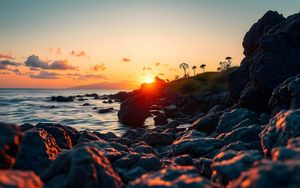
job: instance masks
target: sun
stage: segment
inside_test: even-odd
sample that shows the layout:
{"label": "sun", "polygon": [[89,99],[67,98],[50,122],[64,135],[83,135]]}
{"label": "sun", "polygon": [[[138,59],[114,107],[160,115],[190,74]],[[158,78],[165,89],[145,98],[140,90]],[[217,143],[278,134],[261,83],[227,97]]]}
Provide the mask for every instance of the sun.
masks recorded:
{"label": "sun", "polygon": [[154,81],[154,77],[149,75],[149,76],[146,77],[144,81],[144,82],[150,84],[148,83],[153,83]]}

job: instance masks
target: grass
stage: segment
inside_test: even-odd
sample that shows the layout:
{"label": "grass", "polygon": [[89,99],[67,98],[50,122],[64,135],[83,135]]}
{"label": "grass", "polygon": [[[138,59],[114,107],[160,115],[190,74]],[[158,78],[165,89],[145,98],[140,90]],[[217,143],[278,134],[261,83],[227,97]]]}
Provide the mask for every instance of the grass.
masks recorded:
{"label": "grass", "polygon": [[177,80],[172,81],[168,83],[166,88],[168,92],[172,92],[181,94],[182,95],[188,95],[194,93],[212,91],[226,91],[227,87],[226,82],[227,84],[227,77],[228,73],[236,69],[236,67],[233,67],[228,70],[220,72],[207,72],[190,77],[186,78],[182,78]]}

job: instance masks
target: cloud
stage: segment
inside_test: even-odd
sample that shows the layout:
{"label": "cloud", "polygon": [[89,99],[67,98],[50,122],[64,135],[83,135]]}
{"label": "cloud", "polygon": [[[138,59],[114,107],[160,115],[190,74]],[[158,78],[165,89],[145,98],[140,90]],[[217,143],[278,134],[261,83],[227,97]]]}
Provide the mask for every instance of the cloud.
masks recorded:
{"label": "cloud", "polygon": [[8,66],[14,66],[14,67],[22,65],[20,64],[22,63],[15,62],[8,60],[0,60],[0,70],[4,70],[8,69]]}
{"label": "cloud", "polygon": [[53,70],[72,70],[76,69],[76,67],[69,65],[69,64],[68,60],[57,60],[51,63],[49,63],[40,59],[39,56],[34,55],[30,55],[25,62],[25,66],[35,69],[37,68]]}
{"label": "cloud", "polygon": [[67,77],[71,78],[75,80],[82,80],[97,79],[105,80],[107,79],[106,76],[99,74],[84,74],[74,73],[70,73],[66,75],[68,76]]}
{"label": "cloud", "polygon": [[50,54],[61,55],[62,53],[62,52],[61,48],[48,48],[46,49]]}
{"label": "cloud", "polygon": [[103,64],[98,64],[92,67],[91,66],[91,70],[96,71],[103,70],[101,71],[108,69],[104,66],[106,65],[102,63]]}
{"label": "cloud", "polygon": [[70,52],[70,55],[77,57],[85,57],[89,58],[89,56],[87,56],[87,54],[83,51],[77,52],[73,50],[73,51]]}
{"label": "cloud", "polygon": [[0,53],[0,59],[6,59],[13,60],[14,58],[9,54],[4,54]]}
{"label": "cloud", "polygon": [[58,79],[59,77],[61,75],[56,73],[44,71],[40,71],[39,74],[32,74],[28,75],[32,78],[43,79]]}
{"label": "cloud", "polygon": [[160,73],[156,76],[164,76],[164,73]]}
{"label": "cloud", "polygon": [[152,68],[150,67],[143,67],[142,71],[143,69],[143,71],[152,70]]}
{"label": "cloud", "polygon": [[158,66],[162,63],[159,62],[156,62],[155,65]]}
{"label": "cloud", "polygon": [[132,60],[128,58],[123,58],[122,61],[125,62],[130,62]]}
{"label": "cloud", "polygon": [[18,69],[11,69],[9,70],[13,72],[17,75],[23,75],[21,71]]}

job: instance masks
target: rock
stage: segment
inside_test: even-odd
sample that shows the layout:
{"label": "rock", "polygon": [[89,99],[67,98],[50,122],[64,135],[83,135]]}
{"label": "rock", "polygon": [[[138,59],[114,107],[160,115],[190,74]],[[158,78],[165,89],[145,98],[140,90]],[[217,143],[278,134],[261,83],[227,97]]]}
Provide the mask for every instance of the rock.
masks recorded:
{"label": "rock", "polygon": [[149,107],[150,109],[150,104],[147,103],[145,98],[141,97],[135,97],[127,100],[122,103],[121,104],[120,109],[118,112],[118,117],[120,122],[126,125],[132,126],[136,126],[135,127],[143,125],[143,124],[145,120],[150,114]]}
{"label": "rock", "polygon": [[246,127],[242,127],[234,130],[228,133],[224,133],[218,136],[217,139],[221,139],[227,144],[239,141],[243,142],[248,143],[261,140],[260,139],[260,137],[258,136],[261,131],[263,127],[262,127],[259,125],[253,125]]}
{"label": "rock", "polygon": [[24,124],[23,124],[19,127],[21,127],[21,131],[24,132],[30,129],[34,128],[34,125],[30,124],[31,123],[26,123]]}
{"label": "rock", "polygon": [[78,143],[88,142],[95,141],[101,141],[102,139],[97,136],[97,134],[87,130],[84,130],[84,131],[80,133],[80,136],[78,140]]}
{"label": "rock", "polygon": [[81,106],[90,106],[90,104],[89,103],[85,103]]}
{"label": "rock", "polygon": [[156,150],[152,147],[148,145],[144,142],[139,142],[141,143],[138,143],[132,146],[133,151],[138,152],[136,153],[147,154],[153,154],[157,155],[157,154]]}
{"label": "rock", "polygon": [[198,171],[201,175],[210,179],[212,172],[211,168],[212,160],[213,159],[204,158],[201,158],[197,159],[193,161],[194,165]]}
{"label": "rock", "polygon": [[73,102],[74,101],[74,97],[72,96],[67,97],[61,96],[52,96],[51,99],[51,101],[62,102]]}
{"label": "rock", "polygon": [[154,119],[154,122],[155,126],[160,125],[166,125],[168,123],[167,119],[168,119],[166,115],[162,114],[157,115]]}
{"label": "rock", "polygon": [[135,165],[136,166],[143,168],[144,170],[148,172],[149,171],[153,171],[158,170],[162,168],[162,165],[159,158],[156,155],[152,154],[148,154],[143,156],[142,156]]}
{"label": "rock", "polygon": [[217,105],[213,107],[206,113],[209,114],[215,114],[219,112],[222,112],[226,110],[226,107],[222,105]]}
{"label": "rock", "polygon": [[260,113],[259,124],[263,125],[268,124],[270,119],[270,115],[265,113],[262,113],[261,115]]}
{"label": "rock", "polygon": [[172,118],[177,118],[181,116],[181,115],[176,105],[174,104],[164,107],[164,111],[167,117]]}
{"label": "rock", "polygon": [[163,169],[159,171],[148,173],[130,183],[128,187],[131,188],[137,188],[158,187],[186,187],[211,188],[215,186],[214,184],[205,178],[204,178],[200,176],[195,168],[191,166],[170,166],[169,168]]}
{"label": "rock", "polygon": [[192,128],[198,131],[207,133],[211,133],[215,131],[217,126],[218,126],[219,118],[222,115],[219,113],[217,114],[209,114],[197,120],[192,124]]}
{"label": "rock", "polygon": [[[233,157],[228,159],[224,159],[220,161],[216,162],[218,161],[216,159],[212,160],[214,161],[211,167],[213,171],[213,175],[212,179],[217,183],[226,184],[230,181],[239,177],[242,172],[247,170],[252,167],[252,164],[256,161],[257,161],[263,158],[262,157],[260,153],[256,151],[249,151],[245,152],[242,152],[238,153]],[[218,154],[217,156],[214,158],[218,158]]]}
{"label": "rock", "polygon": [[300,74],[297,75],[297,76],[289,78],[274,89],[271,97],[269,102],[269,106],[274,115],[278,113],[278,112],[282,110],[295,109],[300,108]]}
{"label": "rock", "polygon": [[283,162],[279,161],[275,161],[262,160],[254,165],[252,168],[242,173],[239,178],[229,183],[228,188],[233,188],[252,187],[261,188],[270,187],[275,188],[290,187],[288,188],[298,187],[300,183],[299,177],[300,173],[300,160],[292,160]]}
{"label": "rock", "polygon": [[0,170],[0,187],[3,188],[42,188],[43,186],[43,184],[39,177],[33,172],[32,171],[28,171],[10,170]]}
{"label": "rock", "polygon": [[257,112],[269,112],[268,103],[274,88],[288,78],[299,74],[300,70],[300,65],[298,62],[300,55],[299,51],[300,47],[300,36],[299,32],[300,14],[292,15],[285,19],[283,16],[278,14],[277,12],[269,11],[255,24],[252,27],[246,35],[244,39],[245,58],[238,69],[229,74],[228,79],[230,96],[243,107],[245,107]]}
{"label": "rock", "polygon": [[16,169],[28,170],[32,170],[39,174],[43,173],[48,167],[56,158],[61,152],[61,150],[58,146],[53,136],[42,129],[32,129],[25,132],[20,146],[20,150],[18,154],[16,159],[16,163],[14,167]]}
{"label": "rock", "polygon": [[278,113],[275,117],[271,119],[269,123],[260,134],[261,142],[264,154],[268,156],[271,152],[273,148],[286,145],[289,139],[294,138],[300,136],[300,109],[295,110],[283,111],[282,111]]}
{"label": "rock", "polygon": [[280,161],[285,160],[296,159],[300,159],[300,148],[294,148],[278,147],[280,148],[276,148],[272,150],[272,160],[276,161],[278,160],[282,160]]}
{"label": "rock", "polygon": [[240,141],[235,141],[237,142],[233,142],[226,145],[222,147],[219,151],[221,152],[230,150],[239,151],[253,150],[257,150],[261,151],[261,146],[260,141],[256,141],[247,143]]}
{"label": "rock", "polygon": [[99,108],[98,113],[102,114],[105,113],[109,113],[113,111],[114,110],[111,106],[110,108],[106,108],[100,109]]}
{"label": "rock", "polygon": [[109,98],[107,102],[109,103],[113,103],[114,102],[110,99]]}
{"label": "rock", "polygon": [[146,142],[148,145],[153,146],[164,145],[168,145],[172,144],[173,140],[174,139],[167,134],[167,133],[151,131],[148,131],[143,135],[142,140]]}
{"label": "rock", "polygon": [[98,97],[99,99],[99,95],[96,93],[89,93],[91,94],[86,94],[83,96],[88,97],[93,97],[97,99]]}
{"label": "rock", "polygon": [[288,140],[287,144],[287,148],[296,148],[300,147],[300,137],[295,137],[297,138],[292,138]]}
{"label": "rock", "polygon": [[199,157],[203,156],[216,149],[217,149],[221,148],[224,144],[225,143],[221,140],[213,138],[205,137],[204,138],[182,139],[178,140],[173,143],[173,152],[174,156],[177,156],[181,154],[190,154],[194,156]]}
{"label": "rock", "polygon": [[120,168],[127,168],[131,166],[138,161],[141,157],[141,155],[135,152],[129,152],[129,153],[114,162],[114,166]]}
{"label": "rock", "polygon": [[56,142],[59,147],[59,148],[64,149],[71,149],[72,147],[72,142],[70,137],[66,131],[62,128],[62,125],[60,125],[56,126],[56,124],[48,123],[39,123],[35,126],[38,128],[40,128],[46,131],[53,136]]}
{"label": "rock", "polygon": [[225,112],[220,118],[220,120],[216,129],[218,133],[230,132],[233,128],[234,127],[242,121],[246,119],[249,119],[252,123],[253,124],[258,123],[259,119],[259,117],[256,113],[243,108],[238,108],[229,112]]}
{"label": "rock", "polygon": [[12,167],[15,163],[15,159],[18,152],[22,137],[22,135],[21,128],[16,125],[12,124],[2,123],[0,121],[0,169],[7,169]]}
{"label": "rock", "polygon": [[126,138],[132,140],[130,141],[134,141],[139,137],[139,133],[135,130],[129,129],[129,130],[125,132],[122,136],[122,138]]}
{"label": "rock", "polygon": [[106,140],[104,141],[109,141],[111,139],[115,139],[119,137],[114,134],[115,133],[110,132],[104,133],[96,132],[92,132],[96,135],[101,139]]}
{"label": "rock", "polygon": [[59,156],[57,159],[41,177],[44,182],[48,188],[63,187],[70,187],[77,188],[86,187],[113,188],[118,188],[122,187],[122,182],[120,177],[114,170],[111,165],[109,161],[104,155],[101,151],[94,147],[82,146],[66,152]]}
{"label": "rock", "polygon": [[179,165],[182,166],[188,166],[193,165],[193,160],[191,156],[187,154],[183,154],[185,155],[180,155],[174,158],[174,162]]}

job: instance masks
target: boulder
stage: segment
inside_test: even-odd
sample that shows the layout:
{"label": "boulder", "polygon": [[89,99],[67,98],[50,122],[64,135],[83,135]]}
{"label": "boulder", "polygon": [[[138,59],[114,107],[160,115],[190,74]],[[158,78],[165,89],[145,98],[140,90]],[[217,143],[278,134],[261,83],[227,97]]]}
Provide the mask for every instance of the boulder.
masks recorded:
{"label": "boulder", "polygon": [[169,168],[163,169],[159,171],[153,172],[148,173],[137,179],[131,182],[128,187],[131,188],[140,188],[161,187],[165,188],[178,187],[189,187],[206,188],[210,188],[215,187],[215,185],[207,179],[203,177],[200,176],[195,168],[191,166],[170,166]]}
{"label": "boulder", "polygon": [[52,96],[51,99],[51,101],[62,102],[73,102],[74,101],[74,97],[72,96],[65,97],[63,96]]}
{"label": "boulder", "polygon": [[56,141],[57,145],[62,149],[71,149],[72,147],[72,142],[70,137],[67,132],[63,129],[61,125],[57,126],[55,125],[57,124],[47,123],[38,123],[35,127],[43,129],[53,136]]}
{"label": "boulder", "polygon": [[183,154],[183,155],[176,156],[174,159],[174,161],[177,165],[184,166],[188,166],[193,165],[193,160],[191,156],[187,154]]}
{"label": "boulder", "polygon": [[114,134],[115,133],[109,132],[105,133],[97,132],[92,132],[99,137],[101,139],[106,140],[104,141],[109,141],[111,139],[115,139],[119,137]]}
{"label": "boulder", "polygon": [[45,184],[47,188],[66,187],[79,188],[83,187],[90,188],[94,187],[109,188],[118,188],[122,187],[122,182],[120,177],[114,170],[111,165],[109,161],[100,150],[99,151],[96,147],[83,146],[77,147],[60,155],[57,159],[41,177]]}
{"label": "boulder", "polygon": [[21,128],[16,125],[12,124],[2,123],[0,121],[0,169],[6,169],[10,168],[14,165],[16,160],[15,159],[18,152],[21,141],[22,135]]}
{"label": "boulder", "polygon": [[120,109],[118,112],[118,117],[120,122],[126,125],[138,127],[136,126],[142,126],[147,117],[150,115],[150,111],[149,110],[150,106],[150,102],[148,103],[145,97],[133,97],[121,103]]}
{"label": "boulder", "polygon": [[160,125],[165,125],[169,122],[167,121],[168,117],[167,116],[163,114],[161,114],[157,115],[157,116],[153,118],[155,126]]}
{"label": "boulder", "polygon": [[248,119],[252,122],[252,124],[258,123],[259,119],[259,117],[255,112],[248,110],[244,108],[237,108],[229,112],[225,112],[220,118],[220,120],[216,129],[218,133],[230,132],[232,129],[242,121]]}
{"label": "boulder", "polygon": [[100,114],[113,112],[114,108],[110,107],[111,108],[107,108],[99,109],[98,112]]}
{"label": "boulder", "polygon": [[201,157],[203,158],[196,159],[193,161],[194,165],[198,171],[201,175],[210,179],[212,172],[211,168],[212,160],[212,159],[205,158]]}
{"label": "boulder", "polygon": [[219,118],[222,114],[220,113],[211,113],[213,114],[209,114],[199,119],[192,123],[192,128],[198,131],[202,132],[211,133],[215,131],[217,126],[218,126]]}
{"label": "boulder", "polygon": [[273,114],[277,114],[279,111],[284,110],[295,109],[300,108],[300,74],[297,75],[297,76],[289,78],[274,89],[271,97],[269,102],[269,106]]}
{"label": "boulder", "polygon": [[173,155],[176,156],[180,155],[181,154],[190,154],[194,156],[199,157],[203,156],[216,149],[217,149],[221,148],[224,144],[225,143],[221,140],[213,138],[208,137],[205,137],[201,138],[191,138],[193,139],[185,138],[181,139],[174,142],[172,146],[173,148]]}
{"label": "boulder", "polygon": [[272,160],[276,161],[279,160],[283,161],[284,160],[296,159],[300,159],[300,148],[291,148],[281,147],[277,147],[279,148],[274,148],[272,151]]}
{"label": "boulder", "polygon": [[34,128],[34,125],[33,125],[29,123],[25,123],[25,124],[20,125],[22,132],[24,132],[30,129]]}
{"label": "boulder", "polygon": [[148,145],[153,146],[164,145],[168,145],[172,144],[173,140],[173,138],[166,133],[162,132],[150,131],[148,131],[143,135],[142,140],[145,141]]}
{"label": "boulder", "polygon": [[25,132],[20,146],[20,150],[18,154],[16,159],[16,163],[14,167],[16,169],[28,170],[32,170],[39,175],[42,174],[61,152],[61,150],[58,146],[53,136],[42,129],[32,129]]}
{"label": "boulder", "polygon": [[78,143],[88,142],[95,141],[100,141],[103,139],[101,139],[97,136],[98,135],[90,131],[86,130],[85,129],[82,133],[81,131],[78,141]]}
{"label": "boulder", "polygon": [[43,184],[39,177],[33,172],[32,171],[28,171],[10,170],[0,170],[0,187],[3,188],[42,188],[43,186]]}
{"label": "boulder", "polygon": [[287,143],[289,139],[294,138],[300,136],[300,109],[295,110],[283,111],[282,111],[278,113],[275,117],[271,119],[269,123],[260,134],[261,142],[264,154],[268,156],[271,152],[273,148],[281,146],[286,146]]}
{"label": "boulder", "polygon": [[252,167],[252,164],[256,161],[262,159],[262,155],[257,151],[248,151],[244,152],[240,152],[231,157],[225,158],[222,156],[223,159],[216,160],[220,157],[218,155],[214,158],[213,163],[211,166],[213,173],[212,179],[216,182],[222,184],[226,184],[230,181],[239,177],[242,172],[247,170]]}
{"label": "boulder", "polygon": [[299,178],[300,174],[300,160],[291,160],[283,162],[279,161],[262,160],[256,163],[253,167],[246,171],[241,174],[240,177],[233,181],[228,184],[227,188],[242,188],[246,187],[251,188],[249,187],[264,188],[268,187],[277,188],[288,187],[290,188],[299,187],[300,182]]}
{"label": "boulder", "polygon": [[269,111],[268,103],[274,88],[288,78],[299,74],[300,70],[300,65],[299,61],[300,55],[299,51],[300,47],[300,26],[300,14],[296,14],[285,18],[277,13],[278,12],[269,11],[255,24],[251,28],[244,38],[245,57],[238,69],[229,74],[228,78],[230,95],[233,98],[243,107],[245,107],[260,113]]}

